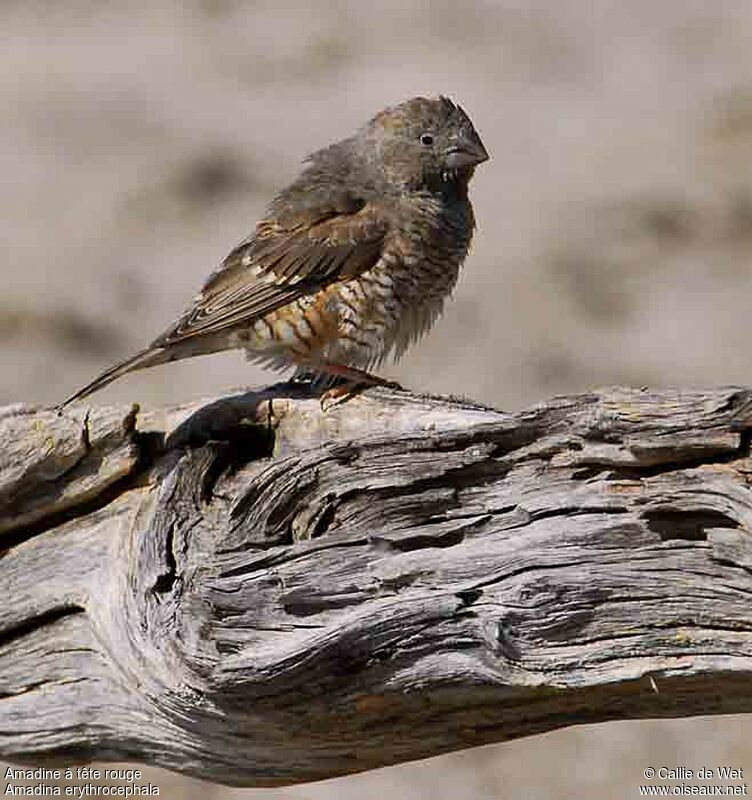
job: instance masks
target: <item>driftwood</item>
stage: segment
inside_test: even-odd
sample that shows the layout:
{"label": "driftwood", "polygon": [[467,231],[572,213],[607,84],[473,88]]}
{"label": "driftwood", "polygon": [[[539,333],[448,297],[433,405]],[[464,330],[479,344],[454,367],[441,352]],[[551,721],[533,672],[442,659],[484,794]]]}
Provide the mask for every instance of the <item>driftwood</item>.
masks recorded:
{"label": "driftwood", "polygon": [[12,406],[0,411],[0,756],[16,762],[51,765],[89,760],[137,760],[227,784],[261,786],[320,779],[575,724],[601,720],[750,711],[752,707],[752,507],[750,443],[752,391],[740,388],[687,392],[614,389],[556,400],[510,415],[463,401],[375,389],[326,411],[301,387],[282,385],[202,404],[152,411],[118,408],[75,409],[58,418],[51,410]]}

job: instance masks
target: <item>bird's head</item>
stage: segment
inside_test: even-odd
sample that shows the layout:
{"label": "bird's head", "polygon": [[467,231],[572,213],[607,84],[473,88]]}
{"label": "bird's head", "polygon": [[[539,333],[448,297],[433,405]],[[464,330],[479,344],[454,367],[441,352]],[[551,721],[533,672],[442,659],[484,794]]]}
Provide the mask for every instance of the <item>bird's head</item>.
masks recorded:
{"label": "bird's head", "polygon": [[440,190],[447,186],[466,186],[476,166],[490,158],[470,119],[461,107],[445,97],[434,99],[418,97],[381,111],[360,132],[365,143],[372,167],[382,172],[388,183],[398,188]]}

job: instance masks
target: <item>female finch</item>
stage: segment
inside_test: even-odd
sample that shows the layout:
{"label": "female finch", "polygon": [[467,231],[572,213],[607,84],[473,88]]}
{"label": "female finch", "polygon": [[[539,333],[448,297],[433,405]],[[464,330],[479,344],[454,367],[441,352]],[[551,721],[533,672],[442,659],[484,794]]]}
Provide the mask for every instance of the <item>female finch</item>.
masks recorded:
{"label": "female finch", "polygon": [[366,371],[391,355],[398,359],[410,344],[430,328],[454,286],[471,241],[475,221],[467,187],[476,166],[489,157],[467,114],[450,100],[417,97],[380,112],[352,136],[310,155],[300,176],[273,200],[252,234],[230,253],[179,319],[144,350],[107,370],[59,407],[85,397],[128,372],[184,358],[234,348],[244,348],[249,358],[279,368],[294,366],[305,372],[336,376],[358,383],[385,383]]}

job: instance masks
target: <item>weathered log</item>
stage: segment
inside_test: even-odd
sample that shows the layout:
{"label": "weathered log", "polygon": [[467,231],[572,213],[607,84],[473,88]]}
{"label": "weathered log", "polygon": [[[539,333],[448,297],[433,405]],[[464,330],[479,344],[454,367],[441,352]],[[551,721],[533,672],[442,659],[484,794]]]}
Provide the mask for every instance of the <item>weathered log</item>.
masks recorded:
{"label": "weathered log", "polygon": [[0,587],[0,755],[8,760],[45,765],[97,759],[139,760],[222,783],[257,786],[321,779],[589,721],[752,711],[752,592],[751,389],[651,392],[616,389],[563,398],[512,415],[460,400],[374,389],[327,411],[302,387],[288,385],[160,411],[108,408],[65,413],[15,406],[0,411]]}

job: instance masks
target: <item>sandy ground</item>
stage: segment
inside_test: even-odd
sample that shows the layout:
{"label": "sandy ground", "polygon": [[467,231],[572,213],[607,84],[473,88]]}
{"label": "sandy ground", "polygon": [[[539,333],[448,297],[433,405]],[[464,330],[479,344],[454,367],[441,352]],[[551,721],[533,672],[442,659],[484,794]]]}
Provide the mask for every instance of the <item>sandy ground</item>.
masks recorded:
{"label": "sandy ground", "polygon": [[[377,4],[329,0],[306,4],[217,0],[141,3],[5,0],[1,7],[0,235],[3,289],[0,293],[0,402],[56,402],[110,362],[145,344],[171,321],[236,241],[247,233],[274,192],[295,174],[305,154],[349,133],[380,108],[416,94],[450,94],[469,111],[493,159],[481,167],[471,188],[480,229],[452,304],[429,337],[386,373],[415,389],[465,394],[510,410],[555,395],[607,384],[654,385],[750,384],[752,362],[748,345],[752,324],[746,312],[752,286],[752,3],[732,0],[635,0],[620,4],[599,0],[464,2],[406,0]],[[588,726],[314,786],[252,792],[215,788],[152,770],[166,797],[352,798],[571,798],[636,798],[645,767],[662,765],[747,767],[752,778],[752,724],[741,717]],[[130,377],[101,394],[99,401],[172,402],[271,379],[236,353],[199,359]]]}

